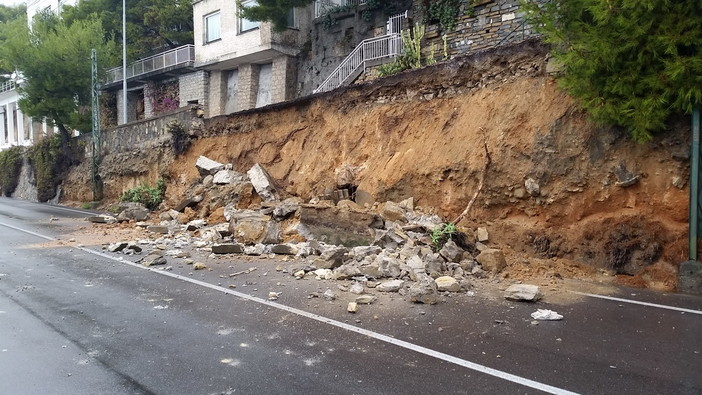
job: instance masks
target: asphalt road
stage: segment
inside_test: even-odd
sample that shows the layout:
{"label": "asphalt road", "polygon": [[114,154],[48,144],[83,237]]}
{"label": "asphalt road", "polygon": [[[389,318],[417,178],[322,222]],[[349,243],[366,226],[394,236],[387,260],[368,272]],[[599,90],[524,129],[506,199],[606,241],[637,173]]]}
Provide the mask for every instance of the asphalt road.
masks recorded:
{"label": "asphalt road", "polygon": [[[289,287],[278,302],[268,302],[264,284],[228,289],[214,273],[193,274],[175,269],[171,272],[144,269],[101,253],[99,247],[80,248],[53,242],[77,225],[71,218],[85,218],[84,211],[0,198],[0,394],[520,394],[524,393],[653,394],[702,394],[702,297],[621,289],[614,300],[588,296],[567,306],[531,305],[468,296],[431,306],[389,303],[383,313],[351,316],[343,310],[316,306],[304,297],[305,290]],[[563,321],[534,324],[528,315],[538,307],[555,309],[566,317]]]}

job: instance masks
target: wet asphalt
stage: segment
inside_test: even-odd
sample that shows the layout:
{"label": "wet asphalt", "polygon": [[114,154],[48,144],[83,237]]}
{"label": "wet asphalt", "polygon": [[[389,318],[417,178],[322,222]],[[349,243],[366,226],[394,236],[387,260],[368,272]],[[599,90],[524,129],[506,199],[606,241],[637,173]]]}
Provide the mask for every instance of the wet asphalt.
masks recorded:
{"label": "wet asphalt", "polygon": [[[587,297],[565,305],[515,303],[480,295],[448,295],[436,306],[413,305],[396,295],[379,300],[377,305],[363,306],[357,315],[346,313],[344,292],[335,303],[309,297],[311,290],[335,289],[336,283],[297,281],[274,269],[279,263],[260,259],[255,275],[230,278],[218,270],[200,273],[174,263],[172,273],[183,277],[166,276],[67,245],[46,245],[42,235],[61,239],[77,223],[69,218],[85,218],[87,212],[0,198],[0,393],[15,394],[299,394],[519,394],[544,393],[537,388],[592,394],[702,394],[702,321],[700,297],[620,288],[612,296],[692,310],[680,311]],[[285,309],[227,294],[228,289],[265,300],[270,289],[282,292],[278,304],[322,316],[316,320]],[[564,321],[535,323],[528,315],[537,308],[550,308],[565,316]],[[252,262],[231,257],[219,265],[230,272],[253,266]],[[365,335],[322,321],[326,318],[369,331]],[[527,386],[514,382],[515,376],[543,386]],[[495,369],[488,375],[465,365]],[[407,342],[399,344],[382,340],[382,335]],[[213,285],[208,288],[189,279]],[[446,354],[459,360],[447,362]],[[100,252],[99,245],[86,247]],[[423,348],[421,353],[406,344]]]}

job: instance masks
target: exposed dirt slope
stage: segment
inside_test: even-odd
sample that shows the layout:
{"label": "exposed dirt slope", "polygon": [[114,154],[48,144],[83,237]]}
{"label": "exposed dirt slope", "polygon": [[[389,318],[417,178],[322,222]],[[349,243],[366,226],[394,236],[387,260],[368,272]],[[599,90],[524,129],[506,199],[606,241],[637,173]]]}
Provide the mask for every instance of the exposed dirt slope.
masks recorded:
{"label": "exposed dirt slope", "polygon": [[[168,171],[170,204],[181,198],[183,191],[199,177],[193,163],[200,154],[235,166],[235,170],[245,172],[253,163],[260,162],[287,193],[307,198],[322,196],[335,188],[335,170],[348,165],[355,169],[357,187],[379,201],[415,198],[416,204],[432,209],[449,221],[462,211],[475,192],[485,163],[484,144],[492,160],[485,177],[485,186],[462,226],[487,226],[491,243],[501,246],[512,256],[512,263],[518,266],[534,257],[549,260],[568,259],[639,276],[625,279],[631,284],[673,289],[676,263],[684,259],[688,192],[683,183],[687,178],[687,130],[685,123],[647,145],[631,143],[622,131],[594,126],[546,72],[547,50],[535,41],[517,46],[488,52],[288,104],[207,120],[199,137],[185,154],[171,163]],[[121,190],[114,171],[109,180],[113,197]],[[626,188],[617,184],[636,175],[640,181]],[[540,189],[527,191],[524,181],[531,178]],[[134,173],[125,176],[122,190],[134,182]],[[149,171],[143,177],[154,177]]]}

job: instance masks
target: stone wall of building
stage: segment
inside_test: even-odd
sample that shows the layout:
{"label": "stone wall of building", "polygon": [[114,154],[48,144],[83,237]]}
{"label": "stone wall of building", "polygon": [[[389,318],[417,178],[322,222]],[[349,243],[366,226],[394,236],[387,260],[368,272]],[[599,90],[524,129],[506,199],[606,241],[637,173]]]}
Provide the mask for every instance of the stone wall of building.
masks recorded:
{"label": "stone wall of building", "polygon": [[443,54],[444,40],[442,36],[446,34],[447,49],[449,56],[464,54],[483,49],[511,43],[519,42],[535,35],[530,26],[525,22],[524,15],[519,6],[519,0],[481,0],[474,5],[471,12],[466,4],[463,5],[458,17],[455,29],[449,32],[442,32],[438,24],[431,24],[426,27],[426,41],[424,45],[425,51],[433,44],[436,58],[440,59]]}
{"label": "stone wall of building", "polygon": [[185,107],[191,104],[198,104],[207,108],[208,102],[208,94],[209,72],[202,70],[182,75],[179,78],[179,90],[180,106]]}
{"label": "stone wall of building", "polygon": [[[102,131],[101,136],[103,153],[110,153],[132,151],[153,144],[160,145],[164,140],[171,139],[171,134],[167,131],[166,126],[170,121],[176,120],[182,122],[186,129],[190,129],[196,106],[186,106],[154,118],[134,122],[124,125]],[[80,137],[86,142],[86,156],[91,156],[91,148],[92,141],[89,134]]]}

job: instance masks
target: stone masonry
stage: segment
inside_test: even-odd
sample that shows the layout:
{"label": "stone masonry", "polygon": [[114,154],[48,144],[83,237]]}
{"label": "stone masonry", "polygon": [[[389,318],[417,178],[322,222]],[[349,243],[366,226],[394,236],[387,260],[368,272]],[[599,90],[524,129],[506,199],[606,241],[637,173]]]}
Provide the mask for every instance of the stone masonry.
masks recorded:
{"label": "stone masonry", "polygon": [[208,103],[208,98],[207,94],[208,90],[208,71],[200,70],[195,72],[181,75],[179,79],[179,86],[180,106],[184,107],[191,103],[195,102],[202,106],[207,107]]}

